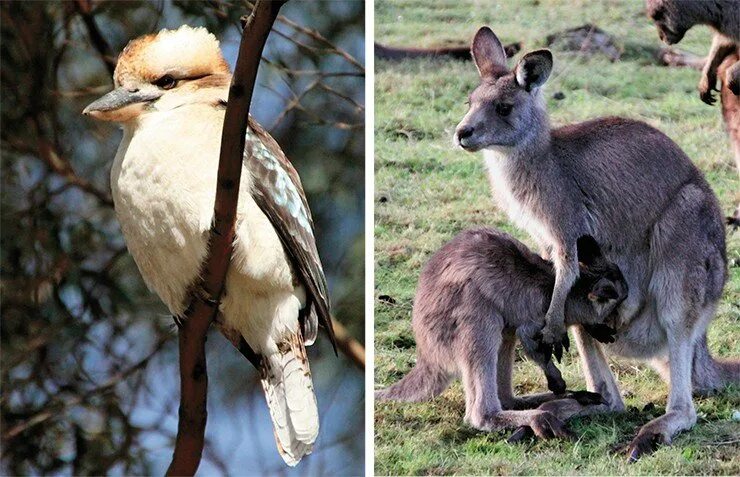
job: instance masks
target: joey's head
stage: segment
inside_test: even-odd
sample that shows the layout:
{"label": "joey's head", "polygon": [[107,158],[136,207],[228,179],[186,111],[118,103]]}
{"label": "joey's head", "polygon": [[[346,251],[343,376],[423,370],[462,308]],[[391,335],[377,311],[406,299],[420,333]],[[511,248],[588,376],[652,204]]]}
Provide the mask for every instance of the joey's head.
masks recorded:
{"label": "joey's head", "polygon": [[218,40],[204,28],[192,28],[186,25],[176,30],[163,30],[156,34],[149,34],[130,41],[120,55],[114,73],[114,90],[87,106],[82,113],[96,119],[124,123],[149,112],[170,110],[186,104],[226,99],[230,77],[229,67],[221,53]]}
{"label": "joey's head", "polygon": [[597,242],[592,236],[586,235],[578,239],[577,243],[579,267],[579,277],[571,289],[568,302],[569,308],[566,313],[566,318],[569,323],[602,323],[626,298],[628,294],[628,285],[619,267],[605,258]]}
{"label": "joey's head", "polygon": [[710,4],[713,2],[705,2],[698,0],[646,0],[646,7],[647,14],[656,25],[661,40],[670,45],[678,43],[682,40],[686,32],[693,26],[698,23],[704,23],[700,17],[702,12],[706,5],[702,5],[703,3]]}
{"label": "joey's head", "polygon": [[469,110],[457,127],[454,136],[454,142],[467,151],[476,151],[489,148],[520,146],[545,131],[549,132],[549,125],[541,89],[551,73],[553,65],[553,55],[547,50],[537,50],[525,54],[513,69],[509,70],[506,63],[507,57],[501,42],[490,28],[484,26],[476,33],[471,47],[472,55],[480,77],[480,84],[469,96]]}

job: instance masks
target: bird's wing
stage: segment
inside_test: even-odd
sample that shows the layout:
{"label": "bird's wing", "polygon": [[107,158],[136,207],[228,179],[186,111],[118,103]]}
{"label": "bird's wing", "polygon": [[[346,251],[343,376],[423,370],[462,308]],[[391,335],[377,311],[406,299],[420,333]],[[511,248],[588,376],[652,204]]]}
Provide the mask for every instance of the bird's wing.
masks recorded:
{"label": "bird's wing", "polygon": [[298,174],[277,143],[265,130],[250,117],[245,146],[244,160],[246,168],[253,177],[252,195],[258,206],[267,217],[278,234],[295,274],[305,287],[307,295],[306,314],[304,318],[304,339],[308,345],[316,339],[318,323],[325,328],[336,351],[335,339],[331,321],[326,280],[315,243],[314,227],[307,201]]}

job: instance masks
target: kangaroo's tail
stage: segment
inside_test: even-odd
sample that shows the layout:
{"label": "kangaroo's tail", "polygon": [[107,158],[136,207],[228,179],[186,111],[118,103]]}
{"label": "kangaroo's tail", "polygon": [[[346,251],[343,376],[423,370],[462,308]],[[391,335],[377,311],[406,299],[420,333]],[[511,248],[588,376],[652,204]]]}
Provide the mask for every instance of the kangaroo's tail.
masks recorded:
{"label": "kangaroo's tail", "polygon": [[710,354],[707,343],[706,332],[697,342],[694,352],[693,365],[693,385],[695,393],[703,395],[711,394],[720,390],[727,386],[732,384],[740,386],[740,360],[734,359],[716,359]]}
{"label": "kangaroo's tail", "polygon": [[319,430],[319,421],[317,404],[304,343],[298,329],[288,340],[278,345],[278,352],[263,357],[261,365],[261,381],[273,423],[275,437],[279,453],[286,463],[291,466],[297,465],[303,456],[311,453]]}
{"label": "kangaroo's tail", "polygon": [[429,400],[438,395],[446,389],[450,380],[450,375],[446,371],[424,359],[423,355],[419,355],[417,363],[413,369],[398,382],[385,389],[380,390],[375,393],[376,400],[389,400],[415,402]]}

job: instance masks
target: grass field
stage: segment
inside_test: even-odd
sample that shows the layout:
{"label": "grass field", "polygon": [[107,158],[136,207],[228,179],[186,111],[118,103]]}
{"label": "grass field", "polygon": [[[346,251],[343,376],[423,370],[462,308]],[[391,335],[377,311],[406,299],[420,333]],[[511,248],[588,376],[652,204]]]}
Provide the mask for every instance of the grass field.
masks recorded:
{"label": "grass field", "polygon": [[[376,166],[375,229],[376,265],[375,349],[376,389],[397,381],[414,365],[415,345],[410,323],[413,295],[421,267],[435,250],[463,229],[482,225],[498,227],[533,245],[530,239],[511,225],[491,200],[480,156],[454,149],[451,138],[455,126],[465,113],[467,95],[478,82],[474,66],[469,62],[441,60],[376,61],[375,108]],[[700,101],[696,89],[700,73],[694,70],[656,66],[650,50],[660,46],[656,31],[643,12],[643,1],[566,1],[531,0],[495,2],[422,1],[386,2],[376,0],[376,41],[395,46],[435,46],[468,43],[479,26],[489,24],[504,42],[523,41],[525,51],[544,46],[548,34],[591,22],[613,35],[624,54],[619,62],[554,49],[555,69],[545,91],[553,124],[559,125],[605,115],[618,115],[645,120],[673,138],[704,172],[728,214],[740,198],[740,186],[717,106],[711,108]],[[569,425],[579,438],[574,442],[554,440],[512,445],[505,443],[508,433],[483,433],[463,425],[464,399],[459,382],[431,402],[419,404],[375,403],[375,467],[378,474],[740,474],[740,423],[732,420],[733,411],[740,410],[740,390],[731,390],[719,396],[695,400],[699,416],[696,428],[675,438],[674,444],[630,466],[618,448],[630,442],[641,425],[664,412],[668,388],[650,368],[621,359],[610,360],[629,409],[627,413],[572,420]],[[710,348],[718,356],[740,356],[740,231],[729,237],[730,276],[718,314],[709,330]],[[519,395],[546,389],[543,375],[522,356],[515,367],[515,387]],[[571,351],[560,367],[571,389],[586,387],[576,353]],[[705,27],[690,31],[680,48],[704,55],[708,48],[711,33]],[[562,100],[552,99],[555,91],[565,94]],[[393,299],[377,299],[384,294]]]}

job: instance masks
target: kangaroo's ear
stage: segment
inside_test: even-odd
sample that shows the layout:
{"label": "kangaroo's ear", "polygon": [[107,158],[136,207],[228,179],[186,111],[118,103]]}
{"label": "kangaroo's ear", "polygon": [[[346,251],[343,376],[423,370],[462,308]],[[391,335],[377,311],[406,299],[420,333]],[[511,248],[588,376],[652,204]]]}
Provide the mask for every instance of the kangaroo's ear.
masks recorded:
{"label": "kangaroo's ear", "polygon": [[515,68],[515,74],[517,83],[528,92],[535,88],[542,86],[548,79],[553,67],[553,57],[549,50],[542,49],[530,52],[523,56]]}
{"label": "kangaroo's ear", "polygon": [[588,294],[588,299],[592,301],[603,302],[611,300],[615,300],[619,298],[619,294],[613,282],[605,278],[602,278],[595,283],[592,289]]}
{"label": "kangaroo's ear", "polygon": [[471,51],[473,59],[481,77],[491,76],[495,71],[501,71],[502,68],[506,69],[506,63],[507,57],[503,45],[493,31],[489,27],[485,26],[479,29],[472,42]]}
{"label": "kangaroo's ear", "polygon": [[583,235],[577,241],[577,249],[578,261],[582,263],[587,267],[592,266],[597,261],[603,258],[603,255],[599,245],[592,235]]}

